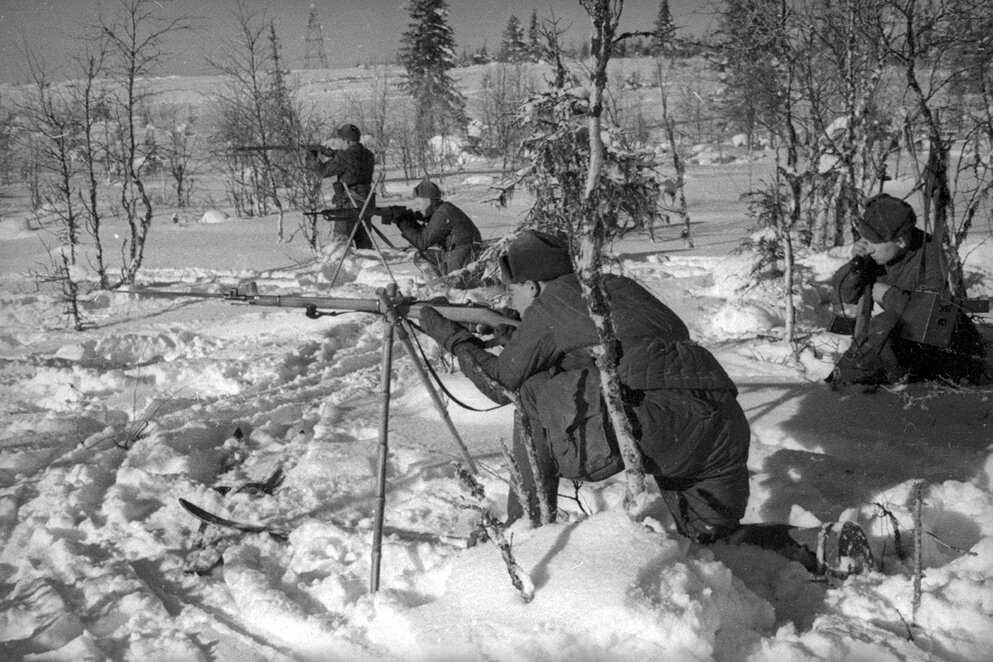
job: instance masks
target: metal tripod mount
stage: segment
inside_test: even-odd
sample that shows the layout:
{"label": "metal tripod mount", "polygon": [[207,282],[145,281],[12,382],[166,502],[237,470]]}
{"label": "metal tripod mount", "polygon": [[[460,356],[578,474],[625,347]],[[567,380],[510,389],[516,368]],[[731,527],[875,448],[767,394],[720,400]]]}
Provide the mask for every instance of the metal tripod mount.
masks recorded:
{"label": "metal tripod mount", "polygon": [[409,321],[399,313],[395,304],[397,293],[397,284],[391,284],[384,288],[377,289],[377,293],[384,316],[384,328],[380,385],[379,440],[378,451],[374,530],[371,558],[370,592],[377,592],[379,587],[386,491],[386,477],[389,448],[388,441],[390,410],[392,362],[394,335],[401,341],[411,359],[419,378],[431,397],[433,403],[459,448],[468,469],[476,474],[477,467],[431,380],[412,342]]}
{"label": "metal tripod mount", "polygon": [[[380,185],[384,177],[383,173],[380,173],[379,178],[370,188],[369,194],[367,195],[361,208],[358,209],[358,220],[352,227],[350,233],[345,242],[344,251],[329,282],[334,285],[346,258],[353,247],[354,237],[360,225],[365,229],[385,268],[393,278],[385,258],[373,234],[373,230],[385,241],[389,243],[388,239],[374,226],[371,220],[366,218],[366,211],[370,204],[376,188]],[[358,207],[351,195],[350,189],[345,185],[346,196],[351,202],[354,208]]]}

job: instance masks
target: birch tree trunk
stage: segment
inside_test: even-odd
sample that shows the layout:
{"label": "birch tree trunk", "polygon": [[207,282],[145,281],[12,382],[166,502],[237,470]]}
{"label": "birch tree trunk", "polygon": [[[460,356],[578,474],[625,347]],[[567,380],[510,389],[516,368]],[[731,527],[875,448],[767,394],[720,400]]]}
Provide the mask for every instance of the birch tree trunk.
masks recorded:
{"label": "birch tree trunk", "polygon": [[590,158],[584,190],[578,256],[574,257],[576,270],[590,316],[596,327],[599,343],[593,350],[600,377],[600,384],[607,411],[624,461],[627,487],[625,506],[630,514],[635,515],[644,501],[645,473],[641,455],[635,440],[632,426],[624,408],[617,368],[620,348],[611,317],[610,301],[603,285],[602,254],[605,232],[596,194],[603,163],[603,144],[600,133],[603,98],[607,80],[607,68],[612,44],[623,5],[623,0],[582,0],[583,6],[593,21],[593,52],[596,62],[592,72],[588,119]]}

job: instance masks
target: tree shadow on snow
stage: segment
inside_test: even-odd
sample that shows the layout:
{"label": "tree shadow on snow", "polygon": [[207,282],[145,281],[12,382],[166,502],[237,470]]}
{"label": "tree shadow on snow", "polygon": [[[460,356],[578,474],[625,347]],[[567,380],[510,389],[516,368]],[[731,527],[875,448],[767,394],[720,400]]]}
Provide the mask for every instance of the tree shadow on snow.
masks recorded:
{"label": "tree shadow on snow", "polygon": [[912,384],[900,391],[884,388],[872,394],[835,392],[823,384],[765,384],[741,384],[739,398],[752,425],[753,453],[770,452],[758,468],[753,460],[752,469],[762,472],[752,498],[763,500],[759,513],[763,521],[787,522],[794,503],[825,521],[834,521],[845,509],[880,501],[880,493],[913,479],[929,482],[990,480],[982,474],[993,429],[993,405],[988,392],[967,389],[955,390],[938,384]]}

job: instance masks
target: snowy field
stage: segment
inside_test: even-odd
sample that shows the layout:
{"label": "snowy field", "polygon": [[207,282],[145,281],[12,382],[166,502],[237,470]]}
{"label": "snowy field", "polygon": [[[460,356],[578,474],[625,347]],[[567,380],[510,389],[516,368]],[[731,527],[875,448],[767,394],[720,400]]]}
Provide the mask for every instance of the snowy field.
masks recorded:
{"label": "snowy field", "polygon": [[[616,661],[993,660],[993,390],[933,384],[863,393],[833,393],[821,382],[845,341],[823,331],[830,317],[828,277],[848,256],[847,248],[801,259],[800,324],[810,339],[799,362],[782,342],[782,286],[748,277],[756,258],[733,252],[748,231],[739,194],[750,187],[751,169],[733,165],[692,168],[687,190],[697,248],[684,249],[675,226],[662,229],[662,241],[631,235],[616,245],[616,269],[636,278],[679,313],[734,377],[752,427],[750,521],[809,525],[855,519],[869,534],[879,567],[867,575],[829,584],[812,579],[801,566],[754,547],[694,546],[675,534],[658,501],[645,522],[632,523],[620,510],[621,478],[578,488],[563,480],[560,523],[531,531],[523,522],[509,530],[518,561],[537,587],[533,603],[522,604],[495,545],[465,546],[475,519],[451,466],[458,452],[401,344],[395,345],[381,591],[369,592],[379,418],[382,323],[373,315],[356,313],[310,320],[299,309],[261,308],[211,300],[165,300],[102,292],[87,297],[85,314],[94,327],[80,334],[63,328],[53,292],[35,286],[29,272],[43,270],[49,235],[17,214],[4,214],[0,231],[0,660],[385,660]],[[273,219],[237,219],[202,225],[194,215],[170,224],[171,209],[154,225],[139,286],[215,294],[252,279],[261,293],[370,298],[394,276],[403,294],[492,301],[495,291],[443,291],[430,287],[405,250],[385,250],[388,271],[372,251],[347,258],[338,283],[327,282],[338,260],[331,249],[315,261],[300,241],[276,243]],[[500,445],[511,435],[511,409],[474,413],[451,403],[447,409],[480,469],[493,512],[501,515],[509,486]],[[525,195],[504,211],[491,208],[486,177],[450,177],[444,187],[479,222],[487,239],[505,235],[524,216]],[[206,527],[179,506],[180,497],[221,515],[289,532],[289,540]],[[972,246],[967,267],[973,296],[993,296],[993,242]],[[913,609],[913,492],[923,480],[923,576],[919,608]],[[431,340],[420,338],[450,392],[476,408],[490,405],[457,371],[446,371]],[[283,480],[271,490],[217,490],[265,480],[280,471]]]}

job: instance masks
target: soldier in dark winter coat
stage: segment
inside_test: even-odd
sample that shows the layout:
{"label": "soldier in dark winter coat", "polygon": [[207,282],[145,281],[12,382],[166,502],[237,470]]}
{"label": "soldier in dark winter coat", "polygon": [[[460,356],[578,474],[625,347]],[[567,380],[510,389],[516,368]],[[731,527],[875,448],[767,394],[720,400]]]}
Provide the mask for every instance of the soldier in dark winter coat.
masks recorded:
{"label": "soldier in dark winter coat", "polygon": [[[956,305],[949,293],[941,246],[932,236],[916,228],[916,215],[909,204],[886,194],[880,194],[869,201],[857,227],[861,238],[855,245],[854,258],[835,273],[835,286],[842,303],[861,303],[852,344],[839,360],[829,382],[835,387],[851,384],[881,384],[943,377],[954,380],[984,381],[983,341],[968,315]],[[874,304],[882,311],[872,315]]]}
{"label": "soldier in dark winter coat", "polygon": [[428,180],[423,180],[414,189],[416,212],[401,215],[396,224],[404,238],[423,255],[434,246],[441,250],[437,265],[443,276],[465,266],[477,258],[482,242],[479,230],[464,212],[451,202],[444,201],[438,186]]}
{"label": "soldier in dark winter coat", "polygon": [[[355,125],[347,124],[339,128],[337,135],[346,147],[335,151],[330,159],[316,165],[322,178],[336,177],[331,204],[337,209],[350,209],[361,210],[371,190],[375,163],[375,155],[360,143],[361,132]],[[372,243],[364,227],[360,223],[354,234],[354,247],[365,249],[372,248]],[[336,223],[335,233],[347,237],[358,222],[356,218]],[[366,220],[370,220],[375,207],[374,194],[366,207]]]}
{"label": "soldier in dark winter coat", "polygon": [[[811,572],[845,574],[871,569],[874,559],[862,529],[853,522],[803,529],[781,524],[740,524],[749,497],[748,454],[750,439],[749,423],[737,401],[736,386],[710,352],[690,340],[688,329],[675,313],[637,283],[625,277],[607,276],[604,282],[611,302],[612,317],[621,347],[618,369],[624,400],[646,471],[653,475],[679,532],[697,543],[755,544],[800,562]],[[599,342],[564,240],[541,232],[526,231],[512,242],[500,265],[514,308],[522,314],[520,324],[500,354],[489,353],[472,333],[428,307],[422,308],[420,320],[424,331],[459,359],[461,369],[483,393],[499,404],[509,402],[507,392],[515,392],[535,442],[539,480],[534,479],[520,427],[515,424],[513,453],[529,503],[524,508],[512,491],[508,501],[508,520],[538,516],[537,484],[542,484],[554,518],[559,477],[598,482],[622,470],[623,464],[602,403],[598,371],[589,350]]]}
{"label": "soldier in dark winter coat", "polygon": [[[681,532],[699,542],[712,542],[734,531],[744,513],[749,493],[747,462],[750,433],[748,423],[736,399],[737,388],[710,352],[690,340],[687,328],[677,315],[636,282],[624,277],[608,276],[605,281],[622,350],[618,368],[627,407],[647,471],[653,474]],[[429,309],[421,312],[423,330],[459,358],[462,369],[486,395],[500,404],[509,401],[502,388],[517,393],[536,444],[541,482],[554,512],[559,477],[599,481],[621,470],[622,464],[601,400],[598,371],[589,350],[599,342],[565,244],[553,235],[528,231],[513,242],[501,265],[515,308],[523,315],[519,326],[499,355],[487,352],[473,334]],[[519,429],[514,434],[514,451],[529,501],[527,512],[536,517],[536,488]],[[518,519],[525,511],[512,494],[507,506],[509,519]]]}

